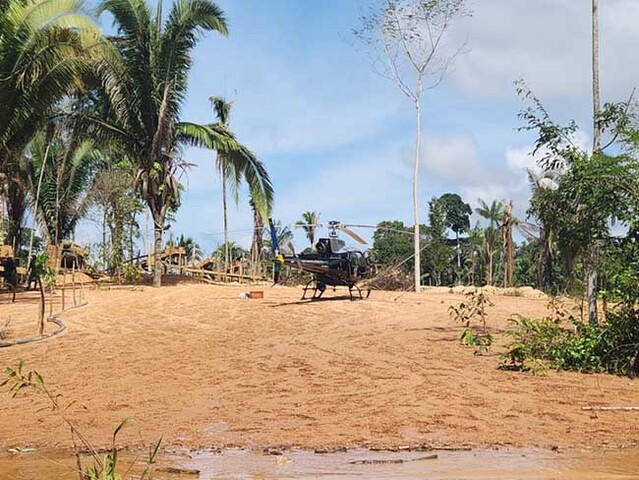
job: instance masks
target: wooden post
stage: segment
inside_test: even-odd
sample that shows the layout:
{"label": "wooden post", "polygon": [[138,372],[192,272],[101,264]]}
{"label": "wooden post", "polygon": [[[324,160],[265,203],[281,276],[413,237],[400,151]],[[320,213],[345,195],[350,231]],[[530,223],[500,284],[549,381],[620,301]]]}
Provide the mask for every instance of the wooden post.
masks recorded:
{"label": "wooden post", "polygon": [[84,285],[82,275],[79,276],[80,286],[80,303],[83,303],[84,301]]}
{"label": "wooden post", "polygon": [[65,309],[65,291],[66,279],[64,279],[62,287],[61,297],[62,297],[62,310],[64,313]]}
{"label": "wooden post", "polygon": [[40,295],[39,316],[39,335],[41,336],[43,335],[44,327],[45,303],[45,298],[44,291],[41,279],[42,278],[38,275],[37,279],[37,283],[39,288]]}
{"label": "wooden post", "polygon": [[75,275],[75,261],[72,265],[72,285],[73,299],[73,303],[74,307],[77,306],[76,292]]}

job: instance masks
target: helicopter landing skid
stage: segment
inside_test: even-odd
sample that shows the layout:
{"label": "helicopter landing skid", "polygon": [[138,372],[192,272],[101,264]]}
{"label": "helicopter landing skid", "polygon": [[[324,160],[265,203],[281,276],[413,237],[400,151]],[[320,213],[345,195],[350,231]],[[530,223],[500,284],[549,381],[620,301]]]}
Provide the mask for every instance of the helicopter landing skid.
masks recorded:
{"label": "helicopter landing skid", "polygon": [[[304,287],[304,292],[301,300],[317,300],[321,298],[327,287],[326,284],[314,279],[306,283]],[[343,285],[348,287],[350,300],[352,301],[360,299],[369,298],[371,290],[367,288],[366,296],[364,296],[361,289],[355,284],[349,284],[347,285]],[[307,296],[308,290],[312,290],[312,294],[308,299]],[[334,291],[337,287],[333,287]]]}
{"label": "helicopter landing skid", "polygon": [[301,300],[307,299],[306,296],[309,290],[312,290],[312,294],[309,300],[315,300],[321,298],[326,289],[326,285],[314,279],[306,283],[304,287],[304,292]]}

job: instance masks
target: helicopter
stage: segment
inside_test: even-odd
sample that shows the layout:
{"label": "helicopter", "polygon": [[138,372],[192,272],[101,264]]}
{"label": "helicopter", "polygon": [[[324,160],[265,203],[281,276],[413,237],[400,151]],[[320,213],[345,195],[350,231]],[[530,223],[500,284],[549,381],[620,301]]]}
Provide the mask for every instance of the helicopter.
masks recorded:
{"label": "helicopter", "polygon": [[322,297],[328,285],[334,287],[343,286],[348,288],[350,300],[369,298],[371,289],[367,289],[365,298],[357,283],[365,279],[372,278],[377,272],[377,267],[368,251],[344,250],[345,242],[338,237],[338,232],[343,232],[361,244],[366,244],[365,240],[339,221],[332,221],[328,223],[328,237],[319,239],[313,252],[296,254],[283,254],[280,250],[275,227],[271,218],[269,224],[272,243],[275,256],[274,284],[278,283],[281,266],[286,265],[312,274],[312,279],[305,285],[302,300],[307,299],[307,292],[312,291],[310,300],[316,300]]}

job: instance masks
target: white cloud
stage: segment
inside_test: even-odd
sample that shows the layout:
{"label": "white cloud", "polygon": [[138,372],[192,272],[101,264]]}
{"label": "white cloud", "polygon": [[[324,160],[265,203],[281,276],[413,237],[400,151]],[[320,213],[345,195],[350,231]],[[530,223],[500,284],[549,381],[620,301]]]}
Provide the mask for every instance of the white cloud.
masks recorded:
{"label": "white cloud", "polygon": [[426,175],[441,181],[463,185],[474,184],[483,180],[488,174],[486,165],[482,164],[479,154],[479,146],[471,135],[444,136],[426,132],[424,139],[425,143],[422,158],[422,162]]}
{"label": "white cloud", "polygon": [[519,147],[517,148],[508,148],[506,151],[506,164],[512,171],[517,171],[536,168],[537,160],[531,153],[531,147]]}
{"label": "white cloud", "polygon": [[[590,94],[591,83],[590,2],[570,0],[540,0],[530,1],[493,0],[476,3],[470,30],[469,53],[458,58],[452,75],[454,83],[473,93],[513,96],[512,82],[523,77],[537,94],[546,99],[562,97],[584,97]],[[611,0],[600,4],[600,49],[602,90],[605,98],[620,99],[626,97],[634,86],[639,75],[639,50],[627,46],[639,44],[639,3],[635,0]]]}

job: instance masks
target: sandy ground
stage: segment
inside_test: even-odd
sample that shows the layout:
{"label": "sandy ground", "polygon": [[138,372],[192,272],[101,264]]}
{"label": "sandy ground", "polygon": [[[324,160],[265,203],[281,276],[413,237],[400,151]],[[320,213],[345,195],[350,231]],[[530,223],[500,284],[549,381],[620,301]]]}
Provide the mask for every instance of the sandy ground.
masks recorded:
{"label": "sandy ground", "polygon": [[[165,444],[176,447],[267,446],[292,446],[314,448],[345,446],[460,445],[571,446],[620,445],[639,441],[639,412],[599,412],[596,416],[580,408],[586,405],[638,405],[639,383],[622,377],[551,372],[542,377],[498,370],[500,347],[491,356],[475,356],[472,349],[458,344],[461,327],[448,317],[447,308],[463,297],[444,293],[410,293],[374,292],[369,300],[353,302],[342,299],[299,303],[300,289],[266,286],[264,300],[241,300],[238,295],[248,287],[180,285],[157,290],[147,287],[134,290],[86,291],[88,306],[62,314],[69,328],[62,335],[39,343],[0,349],[0,366],[14,365],[22,358],[28,368],[37,369],[53,391],[78,402],[67,413],[96,445],[109,444],[112,430],[125,418],[130,420],[117,442],[132,446],[144,445],[162,436]],[[70,434],[56,415],[51,413],[43,395],[28,393],[12,399],[4,391],[0,395],[0,446],[57,446],[70,444]],[[510,314],[544,315],[546,300],[495,296],[488,323],[499,340]],[[0,301],[0,320],[11,314],[29,318],[37,312],[36,297],[24,297],[17,306]]]}

